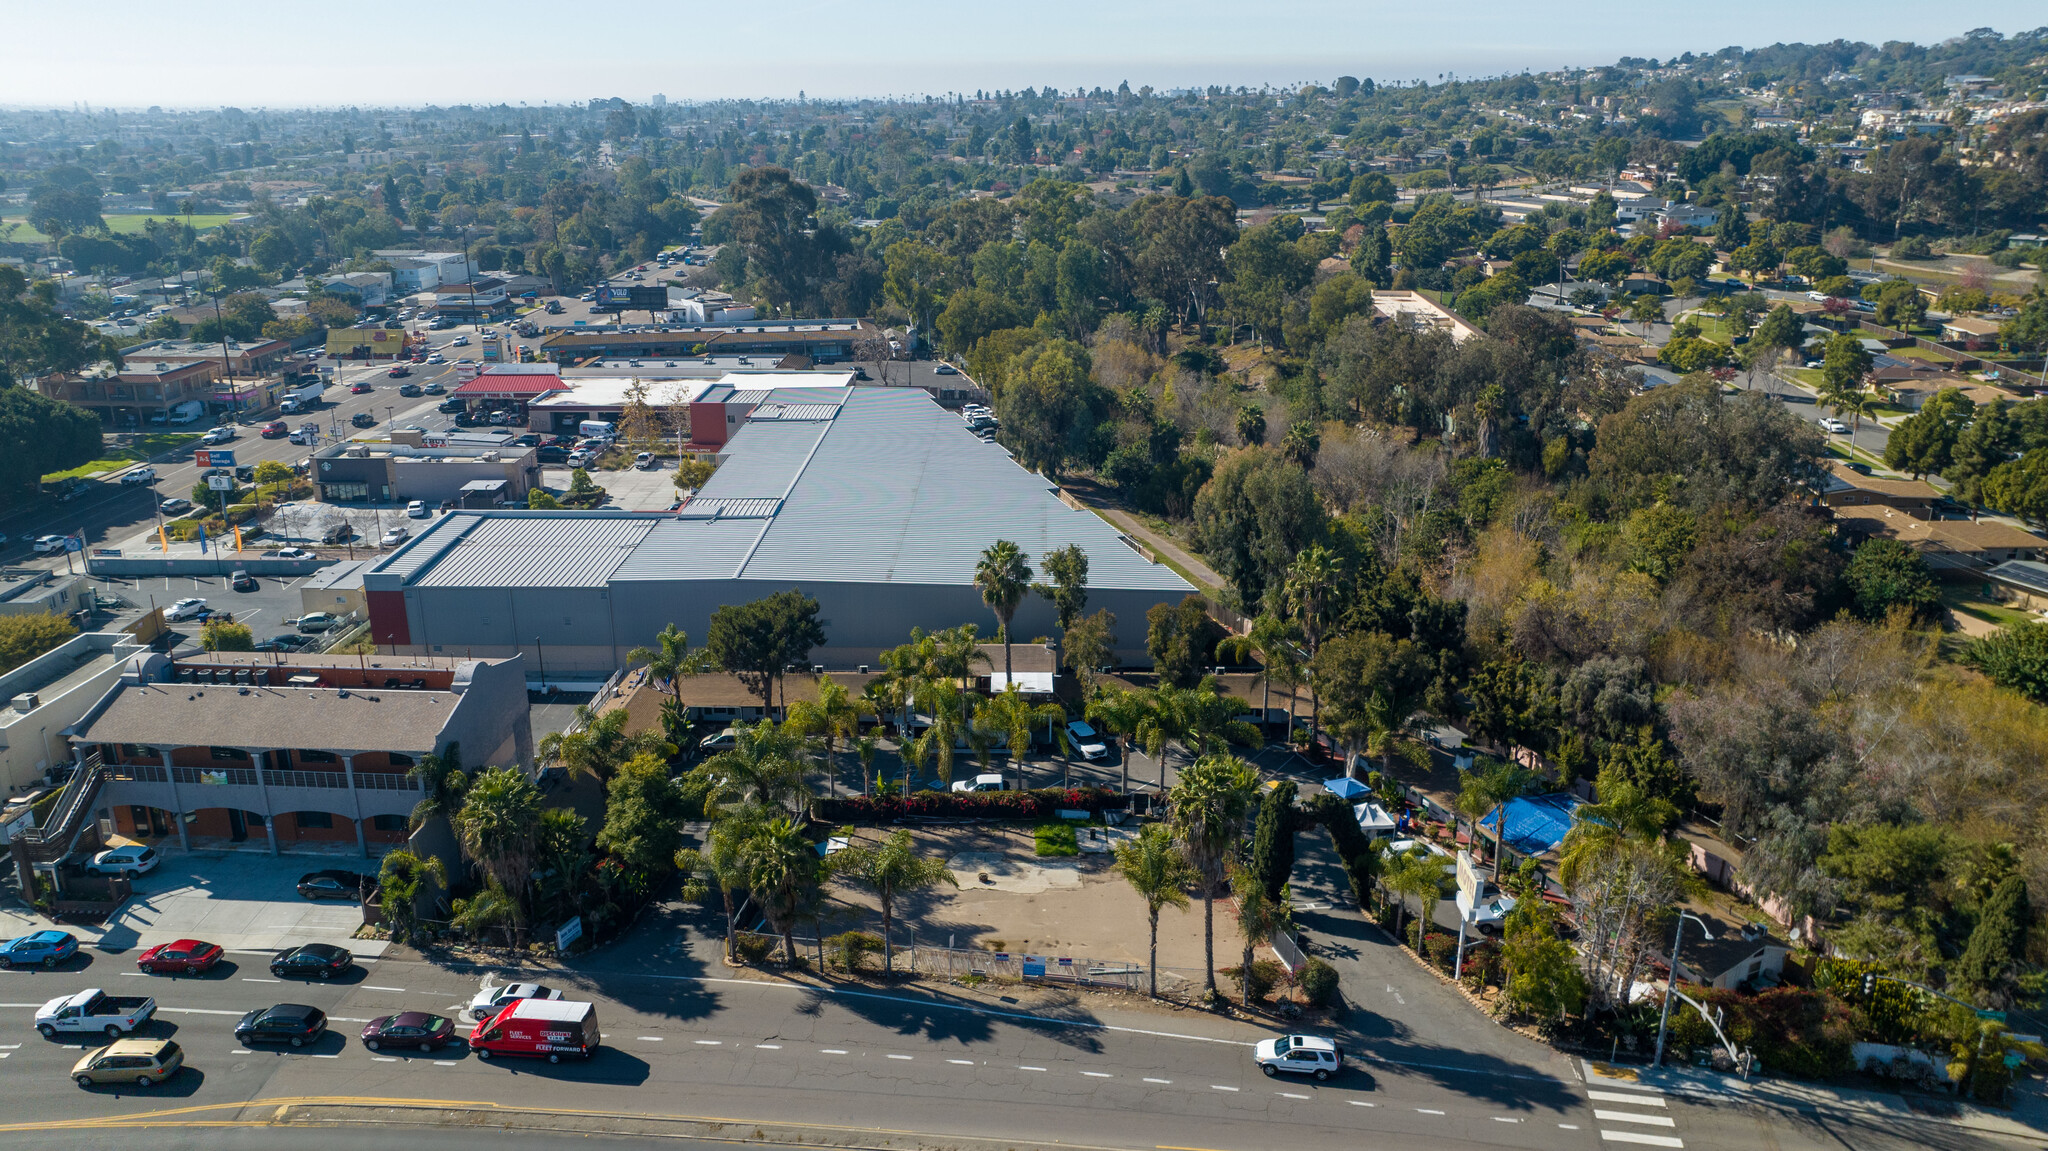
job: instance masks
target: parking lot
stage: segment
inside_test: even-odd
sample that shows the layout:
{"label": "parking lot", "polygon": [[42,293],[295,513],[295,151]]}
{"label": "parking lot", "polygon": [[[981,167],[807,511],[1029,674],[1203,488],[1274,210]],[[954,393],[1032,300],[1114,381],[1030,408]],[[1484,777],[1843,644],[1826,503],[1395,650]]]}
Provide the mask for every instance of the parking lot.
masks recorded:
{"label": "parking lot", "polygon": [[[182,938],[200,938],[232,951],[271,951],[308,942],[340,943],[359,955],[381,955],[385,942],[351,939],[363,920],[360,906],[350,902],[304,900],[294,887],[300,874],[326,868],[374,872],[376,862],[355,857],[352,844],[346,857],[301,856],[271,857],[259,832],[255,832],[247,850],[181,851],[174,844],[156,848],[163,859],[157,869],[135,881],[135,893],[104,924],[64,924],[88,950],[120,955]],[[49,926],[13,911],[0,910],[0,938]]]}
{"label": "parking lot", "polygon": [[[632,511],[665,511],[680,498],[673,482],[674,460],[664,459],[657,468],[647,470],[627,469],[616,471],[595,471],[590,473],[592,481],[608,492],[613,506]],[[568,489],[571,478],[570,469],[550,466],[541,472],[541,484],[557,494]]]}

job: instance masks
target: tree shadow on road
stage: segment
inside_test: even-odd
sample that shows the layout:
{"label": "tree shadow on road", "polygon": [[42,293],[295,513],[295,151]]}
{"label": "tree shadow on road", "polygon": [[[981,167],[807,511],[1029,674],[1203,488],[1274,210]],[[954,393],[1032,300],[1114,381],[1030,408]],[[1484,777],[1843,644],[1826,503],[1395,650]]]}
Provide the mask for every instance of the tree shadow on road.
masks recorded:
{"label": "tree shadow on road", "polygon": [[1054,1016],[960,996],[925,986],[915,990],[893,990],[837,980],[827,988],[812,993],[799,1011],[815,1017],[829,1007],[841,1008],[876,1026],[887,1028],[899,1035],[969,1044],[995,1042],[999,1026],[1047,1039],[1080,1054],[1102,1051],[1098,1020],[1089,1012],[1071,1004]]}

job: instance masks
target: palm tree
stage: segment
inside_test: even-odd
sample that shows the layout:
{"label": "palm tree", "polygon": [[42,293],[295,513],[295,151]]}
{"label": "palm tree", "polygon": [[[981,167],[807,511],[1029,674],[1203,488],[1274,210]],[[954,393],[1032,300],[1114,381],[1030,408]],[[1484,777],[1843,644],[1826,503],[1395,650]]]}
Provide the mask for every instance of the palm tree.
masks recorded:
{"label": "palm tree", "polygon": [[931,721],[923,733],[905,744],[906,791],[910,789],[910,769],[928,762],[935,764],[941,782],[949,786],[951,782],[956,743],[971,727],[971,696],[950,679],[920,681],[915,699],[916,706],[928,709],[923,715]]}
{"label": "palm tree", "polygon": [[411,812],[410,827],[416,829],[435,817],[452,818],[461,806],[470,781],[460,766],[459,743],[451,743],[442,752],[423,755],[407,772],[408,777],[418,784],[422,797]]}
{"label": "palm tree", "polygon": [[1289,725],[1291,729],[1295,688],[1301,683],[1303,672],[1296,645],[1300,635],[1294,621],[1269,613],[1261,614],[1254,622],[1248,635],[1240,637],[1233,636],[1219,643],[1217,654],[1220,662],[1241,662],[1255,651],[1262,665],[1258,678],[1262,688],[1261,722],[1270,714],[1270,688],[1276,680],[1290,689]]}
{"label": "palm tree", "polygon": [[1366,755],[1380,757],[1383,772],[1391,769],[1391,757],[1397,753],[1421,770],[1427,771],[1431,765],[1428,750],[1421,742],[1406,734],[1406,720],[1415,713],[1414,697],[1398,694],[1391,698],[1384,692],[1375,692],[1368,699],[1359,718],[1358,729]]}
{"label": "palm tree", "polygon": [[573,773],[586,774],[606,784],[620,765],[639,754],[654,754],[665,759],[675,754],[676,749],[651,730],[629,735],[626,730],[630,715],[624,707],[617,707],[599,714],[587,704],[578,706],[569,730],[544,735],[537,748],[538,757],[547,762],[558,762]]}
{"label": "palm tree", "polygon": [[[1302,664],[1311,665],[1320,647],[1320,641],[1329,622],[1330,598],[1341,572],[1341,564],[1337,557],[1320,545],[1314,545],[1299,554],[1290,568],[1283,590],[1284,596],[1304,642],[1307,656]],[[1319,692],[1311,676],[1311,731],[1319,730]]]}
{"label": "palm tree", "polygon": [[958,886],[957,880],[942,858],[920,857],[914,852],[911,833],[907,830],[898,830],[875,847],[848,848],[830,858],[827,869],[875,892],[882,913],[886,973],[892,971],[892,931],[895,900],[899,895],[932,886],[942,882]]}
{"label": "palm tree", "polygon": [[534,873],[535,879],[534,905],[537,911],[548,913],[542,922],[559,922],[580,911],[578,897],[590,872],[592,856],[586,819],[570,808],[551,808],[541,813],[535,834]]}
{"label": "palm tree", "polygon": [[542,805],[541,793],[529,777],[516,767],[488,769],[474,779],[453,824],[462,850],[488,878],[513,899],[516,931],[524,933],[523,892],[530,882]]}
{"label": "palm tree", "polygon": [[1054,703],[1031,704],[1013,682],[999,694],[985,701],[980,708],[979,725],[988,731],[1005,734],[1022,787],[1026,770],[1025,759],[1033,744],[1035,730],[1042,725],[1049,728],[1063,751],[1068,751],[1068,740],[1062,725],[1066,719],[1066,711]]}
{"label": "palm tree", "polygon": [[1598,786],[1599,803],[1583,804],[1573,810],[1573,823],[1560,845],[1558,879],[1568,889],[1575,889],[1588,870],[1625,842],[1654,843],[1663,841],[1666,830],[1679,816],[1676,806],[1609,772]]}
{"label": "palm tree", "polygon": [[447,885],[446,869],[441,860],[433,855],[422,856],[403,848],[388,852],[382,859],[379,872],[380,904],[392,940],[412,941],[418,933],[420,920],[419,903],[429,881],[445,892]]}
{"label": "palm tree", "polygon": [[1415,949],[1421,951],[1421,924],[1429,920],[1434,910],[1434,901],[1442,896],[1443,865],[1438,858],[1426,853],[1401,855],[1392,860],[1381,882],[1400,899],[1397,915],[1397,937],[1401,934],[1405,923],[1408,897],[1415,897],[1421,903]]}
{"label": "palm tree", "polygon": [[[1484,771],[1469,774],[1464,787],[1479,792],[1472,802],[1476,805],[1483,799],[1492,801],[1487,805],[1487,816],[1499,815],[1506,803],[1522,795],[1536,778],[1529,770],[1513,762],[1498,762]],[[1491,871],[1494,879],[1498,880],[1501,855],[1503,850],[1504,815],[1500,816],[1493,829],[1494,846]]]}
{"label": "palm tree", "polygon": [[1004,648],[1006,680],[1012,677],[1010,622],[1030,586],[1032,573],[1026,562],[1026,556],[1013,542],[998,539],[982,553],[975,571],[973,582],[985,602],[994,612],[1001,626]]}
{"label": "palm tree", "polygon": [[495,928],[509,928],[516,940],[522,918],[518,900],[494,879],[487,879],[485,887],[469,899],[453,899],[450,926],[481,940],[486,932]]}
{"label": "palm tree", "polygon": [[714,815],[726,804],[754,803],[785,810],[792,800],[807,799],[810,793],[801,756],[801,740],[786,726],[764,719],[752,725],[734,724],[735,746],[708,759],[704,765],[708,774],[718,781],[708,798],[707,811]]}
{"label": "palm tree", "polygon": [[726,920],[725,947],[728,962],[732,959],[739,897],[751,890],[752,880],[743,847],[767,821],[767,809],[755,804],[726,809],[711,825],[703,848],[678,850],[675,860],[676,866],[685,876],[685,898],[702,898],[706,892],[704,877],[717,886],[722,898]]}
{"label": "palm tree", "polygon": [[1101,692],[1086,703],[1084,713],[1086,718],[1116,738],[1119,751],[1123,792],[1129,792],[1129,755],[1132,741],[1140,737],[1156,710],[1155,697],[1151,692],[1116,688]]}
{"label": "palm tree", "polygon": [[1171,809],[1170,820],[1174,842],[1197,877],[1204,910],[1205,978],[1208,993],[1215,995],[1213,908],[1215,889],[1224,877],[1224,867],[1239,839],[1246,814],[1260,779],[1255,768],[1234,756],[1212,755],[1203,757],[1182,771],[1170,797]]}
{"label": "palm tree", "polygon": [[1248,868],[1232,867],[1230,876],[1233,895],[1237,903],[1236,919],[1243,941],[1240,975],[1244,1006],[1250,1007],[1253,1000],[1254,981],[1252,971],[1257,943],[1270,937],[1286,923],[1286,907],[1268,894],[1262,882]]}
{"label": "palm tree", "polygon": [[781,817],[757,827],[740,848],[740,858],[749,875],[750,890],[772,928],[783,939],[785,964],[795,966],[793,931],[795,924],[809,911],[817,896],[822,862],[813,845],[790,818]]}
{"label": "palm tree", "polygon": [[646,662],[648,673],[666,684],[676,707],[682,707],[681,686],[683,678],[709,670],[714,666],[707,653],[690,648],[688,635],[670,622],[657,636],[658,648],[639,646],[629,650],[627,657],[629,662]]}
{"label": "palm tree", "polygon": [[1152,824],[1145,826],[1137,838],[1120,843],[1115,850],[1115,868],[1146,903],[1149,929],[1148,958],[1149,994],[1157,999],[1157,936],[1160,911],[1167,906],[1185,910],[1191,903],[1185,889],[1199,878],[1174,845],[1171,833],[1164,825]]}
{"label": "palm tree", "polygon": [[801,700],[790,706],[784,726],[807,738],[822,739],[825,752],[829,793],[836,795],[836,751],[840,740],[858,736],[862,715],[874,714],[865,701],[851,695],[843,685],[827,676],[820,676],[817,684],[818,696],[817,700]]}
{"label": "palm tree", "polygon": [[852,746],[863,772],[863,797],[867,796],[870,791],[874,763],[880,749],[880,735],[871,732],[855,736]]}

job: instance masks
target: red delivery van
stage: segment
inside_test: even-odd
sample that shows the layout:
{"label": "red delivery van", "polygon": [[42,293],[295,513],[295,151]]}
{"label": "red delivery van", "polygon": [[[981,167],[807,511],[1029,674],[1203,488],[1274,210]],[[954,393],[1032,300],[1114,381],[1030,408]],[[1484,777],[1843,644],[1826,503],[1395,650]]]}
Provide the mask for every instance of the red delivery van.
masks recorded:
{"label": "red delivery van", "polygon": [[468,1044],[481,1060],[503,1055],[546,1057],[550,1063],[558,1063],[565,1054],[587,1058],[596,1051],[601,1039],[593,1003],[521,998],[509,1003],[495,1015],[475,1025]]}

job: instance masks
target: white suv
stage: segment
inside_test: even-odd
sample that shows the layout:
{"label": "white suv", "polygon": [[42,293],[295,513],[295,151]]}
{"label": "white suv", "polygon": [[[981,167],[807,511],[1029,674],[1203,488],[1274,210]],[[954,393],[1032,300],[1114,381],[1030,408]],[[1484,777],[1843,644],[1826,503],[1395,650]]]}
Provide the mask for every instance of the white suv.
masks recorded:
{"label": "white suv", "polygon": [[1076,753],[1086,760],[1094,761],[1106,758],[1109,753],[1107,745],[1099,734],[1088,723],[1081,721],[1072,721],[1065,726],[1069,744]]}
{"label": "white suv", "polygon": [[1309,1074],[1324,1082],[1343,1068],[1343,1051],[1330,1039],[1315,1036],[1291,1035],[1256,1043],[1254,1058],[1263,1073],[1271,1077],[1283,1072]]}

